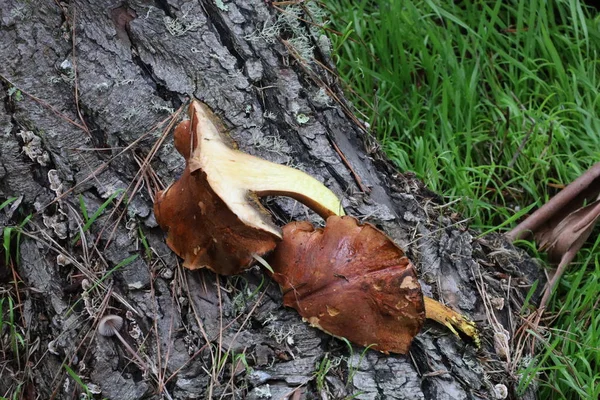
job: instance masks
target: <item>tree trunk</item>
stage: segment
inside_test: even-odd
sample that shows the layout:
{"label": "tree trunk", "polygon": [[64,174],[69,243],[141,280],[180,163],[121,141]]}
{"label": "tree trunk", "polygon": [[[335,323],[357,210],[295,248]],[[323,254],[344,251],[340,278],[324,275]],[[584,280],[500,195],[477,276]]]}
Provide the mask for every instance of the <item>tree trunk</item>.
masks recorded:
{"label": "tree trunk", "polygon": [[[351,115],[333,76],[323,66],[331,67],[326,37],[294,17],[301,6],[286,7],[282,13],[263,0],[169,0],[116,2],[107,0],[41,1],[0,0],[0,68],[4,103],[0,110],[0,198],[20,197],[0,212],[0,225],[17,225],[32,214],[19,240],[11,234],[10,262],[0,272],[3,295],[17,306],[13,324],[26,340],[17,352],[6,343],[12,332],[7,324],[0,329],[5,362],[0,370],[0,396],[19,392],[23,398],[74,398],[86,390],[109,399],[166,398],[342,398],[353,395],[360,399],[464,399],[494,398],[494,385],[501,382],[512,388],[514,366],[494,343],[501,326],[492,322],[483,303],[512,336],[523,299],[538,272],[534,261],[496,235],[479,238],[412,175],[397,173]],[[176,110],[192,97],[203,100],[221,117],[241,150],[276,162],[294,165],[320,179],[341,197],[348,213],[377,224],[405,249],[418,269],[424,291],[476,319],[484,334],[482,350],[452,335],[446,328],[429,322],[413,343],[410,356],[386,355],[344,343],[304,324],[294,310],[282,308],[280,289],[257,269],[226,279],[205,271],[181,270],[152,214],[152,195],[160,180],[165,187],[180,175],[184,162],[167,136],[146,169],[144,163]],[[98,336],[96,320],[108,313],[125,316],[124,338],[146,362],[146,371],[117,339]],[[318,219],[291,200],[277,198],[265,203],[282,224],[293,219]],[[312,61],[301,59],[312,45]],[[2,308],[7,319],[7,299]]]}

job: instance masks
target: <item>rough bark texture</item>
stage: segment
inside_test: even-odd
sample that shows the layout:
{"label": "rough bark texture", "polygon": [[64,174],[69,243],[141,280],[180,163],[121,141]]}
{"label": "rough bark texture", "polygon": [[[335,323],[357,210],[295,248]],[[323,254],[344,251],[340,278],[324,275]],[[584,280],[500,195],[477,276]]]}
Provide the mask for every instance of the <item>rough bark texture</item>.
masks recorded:
{"label": "rough bark texture", "polygon": [[[0,109],[0,200],[22,195],[17,211],[6,208],[0,212],[0,225],[17,224],[32,212],[32,219],[20,241],[20,261],[13,266],[21,279],[19,315],[23,315],[24,335],[31,346],[21,355],[21,370],[10,352],[0,368],[0,396],[12,392],[20,382],[27,398],[75,398],[82,389],[62,365],[67,364],[91,390],[111,399],[162,398],[286,398],[297,389],[304,398],[355,396],[360,399],[467,399],[494,398],[493,387],[498,382],[510,383],[506,362],[494,351],[494,331],[485,313],[479,283],[491,300],[506,299],[503,310],[492,309],[509,332],[515,331],[510,313],[517,311],[538,269],[530,259],[495,235],[479,238],[463,226],[416,178],[395,172],[368,138],[333,100],[326,98],[281,40],[299,34],[283,28],[278,37],[268,35],[279,14],[263,0],[234,0],[226,3],[210,0],[135,0],[124,3],[109,0],[41,1],[0,0],[0,67],[3,103]],[[145,181],[137,194],[115,208],[113,201],[85,234],[85,240],[74,240],[84,222],[81,202],[90,216],[116,191],[138,182],[139,165],[163,131],[155,127],[191,96],[201,99],[221,116],[242,150],[279,163],[290,163],[317,177],[344,199],[345,210],[380,226],[404,248],[418,269],[425,292],[472,316],[485,332],[481,351],[453,336],[446,328],[431,324],[417,336],[410,356],[386,355],[349,346],[306,325],[293,310],[283,308],[279,288],[258,270],[225,280],[210,273],[180,269],[152,215],[151,189]],[[143,373],[119,341],[97,336],[95,323],[104,311],[126,316],[125,339],[147,360],[148,370]],[[165,186],[181,173],[185,161],[177,154],[169,136],[150,164]],[[282,222],[313,217],[292,201],[279,198],[266,203]],[[10,266],[1,267],[1,286],[15,296]],[[335,80],[313,62],[306,65],[326,83]],[[97,287],[80,283],[85,274],[91,277],[109,276]],[[315,47],[314,56],[328,64],[326,49]],[[134,261],[113,269],[132,255],[139,255]],[[148,258],[144,242],[154,249]],[[56,262],[61,254],[72,262]],[[142,137],[129,151],[120,151]],[[348,159],[344,163],[335,147]],[[240,361],[244,353],[247,369]]]}

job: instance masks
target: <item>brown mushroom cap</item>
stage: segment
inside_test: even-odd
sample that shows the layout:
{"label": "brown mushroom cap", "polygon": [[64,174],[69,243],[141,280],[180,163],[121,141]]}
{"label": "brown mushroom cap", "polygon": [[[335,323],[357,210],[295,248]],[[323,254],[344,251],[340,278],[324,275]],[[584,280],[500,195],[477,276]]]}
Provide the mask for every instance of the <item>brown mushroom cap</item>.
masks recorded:
{"label": "brown mushroom cap", "polygon": [[175,147],[186,158],[186,167],[180,179],[167,189],[157,194],[154,209],[157,221],[164,230],[168,231],[167,243],[184,261],[184,266],[191,269],[207,267],[215,272],[226,275],[235,274],[250,266],[254,260],[254,255],[263,255],[273,250],[281,237],[280,229],[271,222],[269,214],[259,203],[258,196],[271,195],[283,195],[292,197],[306,204],[324,217],[343,212],[338,198],[321,183],[303,172],[249,155],[233,149],[218,118],[201,102],[194,100],[189,107],[190,120],[180,123],[175,131]]}
{"label": "brown mushroom cap", "polygon": [[220,274],[227,275],[239,273],[253,262],[253,254],[262,255],[274,249],[279,238],[274,233],[248,226],[241,221],[214,192],[207,183],[204,172],[198,170],[192,175],[188,166],[179,180],[164,191],[158,194],[154,209],[157,220],[163,229],[168,232],[167,245],[184,260],[183,266],[191,269],[208,268]]}
{"label": "brown mushroom cap", "polygon": [[402,250],[391,241],[385,234],[369,224],[360,225],[354,217],[328,217],[325,229],[315,229],[309,222],[293,222],[283,227],[283,239],[269,259],[274,272],[273,277],[281,286],[285,305],[296,309],[310,324],[335,336],[342,337],[362,346],[373,345],[374,349],[384,352],[407,353],[413,338],[420,330],[425,318],[425,308],[421,290],[414,267]]}

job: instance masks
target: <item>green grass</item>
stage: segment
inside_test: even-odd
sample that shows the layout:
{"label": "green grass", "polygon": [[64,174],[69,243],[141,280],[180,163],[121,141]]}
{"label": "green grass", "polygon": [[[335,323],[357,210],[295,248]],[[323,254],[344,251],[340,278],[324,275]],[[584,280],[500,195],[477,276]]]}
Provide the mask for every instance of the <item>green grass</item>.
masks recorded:
{"label": "green grass", "polygon": [[583,250],[580,255],[578,264],[572,266],[569,273],[562,279],[562,284],[555,297],[555,308],[561,310],[548,335],[543,338],[544,348],[531,365],[522,371],[524,378],[520,384],[523,389],[529,381],[536,379],[537,372],[543,372],[546,378],[543,387],[546,397],[560,399],[600,399],[600,316],[598,291],[600,287],[600,237],[597,237],[590,247]]}
{"label": "green grass", "polygon": [[[79,195],[79,201],[80,207],[85,224],[81,229],[82,232],[87,232],[100,216],[113,201],[113,200],[123,192],[124,190],[118,189],[96,210],[92,216],[89,216],[88,213],[87,208],[83,199],[83,196]],[[77,233],[72,240],[72,244],[77,243],[80,238],[81,233]]]}
{"label": "green grass", "polygon": [[[22,219],[18,225],[0,226],[0,235],[2,239],[2,246],[0,253],[4,252],[4,256],[0,258],[0,269],[9,276],[8,281],[0,283],[0,358],[3,362],[2,366],[3,370],[14,372],[11,390],[15,399],[20,395],[24,383],[27,379],[27,374],[29,370],[26,366],[30,354],[31,344],[29,340],[29,335],[25,327],[25,321],[21,314],[22,304],[19,292],[21,283],[15,273],[15,268],[21,258],[19,253],[22,230],[31,218],[31,214]],[[0,203],[0,212],[16,201],[17,197],[12,197]],[[20,216],[18,206],[15,213]]]}
{"label": "green grass", "polygon": [[[335,59],[350,97],[369,123],[389,156],[401,171],[414,171],[433,190],[443,195],[448,202],[458,200],[454,207],[471,219],[472,226],[483,231],[494,229],[505,231],[514,226],[517,213],[527,207],[543,205],[562,186],[573,180],[600,158],[600,17],[578,1],[484,1],[466,2],[381,0],[377,1],[331,0],[325,3],[332,15],[332,27],[342,32],[339,36],[331,35]],[[554,311],[562,309],[546,341],[546,347],[524,372],[524,376],[539,380],[542,387],[541,398],[598,398],[600,370],[600,320],[595,306],[600,280],[598,243],[591,242],[565,277],[553,301]]]}
{"label": "green grass", "polygon": [[339,67],[346,82],[370,104],[356,102],[366,115],[387,153],[401,170],[413,171],[426,181],[430,188],[445,195],[448,200],[463,199],[458,205],[465,214],[472,216],[475,227],[492,227],[515,213],[515,207],[537,202],[540,206],[552,193],[547,184],[568,182],[600,158],[600,120],[597,115],[599,72],[596,50],[599,34],[596,21],[585,19],[580,6],[564,4],[553,8],[540,1],[513,3],[498,1],[456,6],[444,4],[445,9],[432,2],[381,1],[378,9],[372,1],[350,2],[343,6],[339,0],[336,17],[341,27],[352,30],[351,38],[360,38],[364,45],[345,40],[334,43]]}

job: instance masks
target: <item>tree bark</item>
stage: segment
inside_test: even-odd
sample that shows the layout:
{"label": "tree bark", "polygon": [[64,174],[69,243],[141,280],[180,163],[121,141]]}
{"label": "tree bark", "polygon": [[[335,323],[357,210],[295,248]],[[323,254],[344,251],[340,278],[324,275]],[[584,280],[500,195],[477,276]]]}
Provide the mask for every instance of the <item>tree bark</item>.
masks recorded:
{"label": "tree bark", "polygon": [[[0,274],[2,291],[18,300],[18,315],[28,347],[18,355],[8,351],[0,380],[0,396],[19,389],[24,398],[74,398],[84,390],[72,375],[78,375],[89,390],[109,399],[165,398],[288,398],[314,398],[355,396],[360,399],[494,399],[494,384],[505,383],[512,391],[514,366],[499,355],[493,339],[500,327],[491,323],[482,296],[503,309],[488,308],[512,337],[522,301],[538,272],[535,262],[496,234],[480,238],[414,176],[397,172],[347,111],[348,107],[333,76],[323,66],[331,66],[326,41],[305,23],[290,27],[265,0],[170,0],[142,1],[77,0],[72,2],[0,0],[0,51],[3,105],[0,109],[0,201],[16,195],[18,206],[0,211],[1,225],[16,225],[32,214],[19,243],[20,259],[12,263],[19,278],[17,298],[10,264]],[[278,287],[256,269],[238,277],[223,278],[207,272],[181,270],[152,214],[152,195],[156,176],[165,186],[178,177],[185,165],[168,136],[151,161],[151,168],[140,167],[161,135],[171,114],[193,96],[205,102],[221,117],[241,150],[275,162],[292,164],[318,178],[341,197],[348,213],[378,225],[406,250],[418,269],[424,291],[477,320],[485,338],[480,351],[440,326],[429,324],[415,339],[410,356],[386,355],[346,344],[304,324],[294,310],[283,309]],[[107,312],[127,317],[123,336],[148,364],[145,372],[119,342],[96,334],[96,321]],[[291,200],[273,199],[265,203],[282,224],[293,219],[318,219]],[[128,193],[124,202],[112,201],[79,240],[80,229],[118,189]],[[315,61],[297,59],[298,39],[312,45]],[[300,39],[299,25],[308,39]],[[134,196],[130,190],[141,181]]]}

